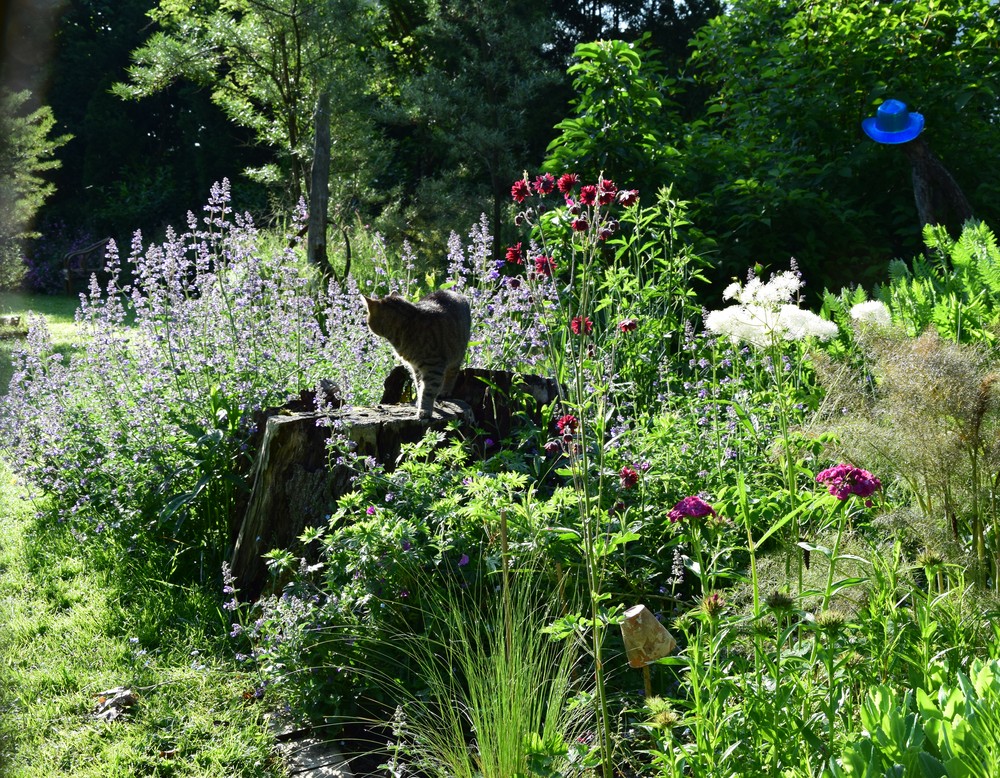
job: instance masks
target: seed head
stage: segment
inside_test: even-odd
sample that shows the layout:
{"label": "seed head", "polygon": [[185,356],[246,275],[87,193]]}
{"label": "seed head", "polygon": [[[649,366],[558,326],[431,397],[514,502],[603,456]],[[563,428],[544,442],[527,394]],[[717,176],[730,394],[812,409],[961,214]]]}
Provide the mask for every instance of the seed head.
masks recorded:
{"label": "seed head", "polygon": [[819,629],[832,635],[840,632],[844,627],[847,622],[847,616],[844,612],[837,609],[829,609],[819,613],[816,617],[816,623]]}
{"label": "seed head", "polygon": [[785,592],[776,590],[770,593],[765,600],[767,607],[774,611],[782,612],[789,611],[795,606],[795,599],[789,594]]}

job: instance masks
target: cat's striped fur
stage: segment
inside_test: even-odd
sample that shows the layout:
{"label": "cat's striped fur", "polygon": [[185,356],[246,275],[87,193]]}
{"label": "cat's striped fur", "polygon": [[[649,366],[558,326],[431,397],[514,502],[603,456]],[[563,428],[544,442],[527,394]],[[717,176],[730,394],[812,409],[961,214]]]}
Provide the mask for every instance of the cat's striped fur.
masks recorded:
{"label": "cat's striped fur", "polygon": [[413,378],[417,396],[417,418],[426,418],[432,415],[435,400],[443,393],[448,394],[452,389],[465,356],[471,332],[471,313],[469,304],[465,297],[452,291],[437,291],[414,303],[407,300],[395,293],[380,299],[364,298],[368,309],[368,325],[372,332],[384,338],[391,344],[400,360],[407,366]]}

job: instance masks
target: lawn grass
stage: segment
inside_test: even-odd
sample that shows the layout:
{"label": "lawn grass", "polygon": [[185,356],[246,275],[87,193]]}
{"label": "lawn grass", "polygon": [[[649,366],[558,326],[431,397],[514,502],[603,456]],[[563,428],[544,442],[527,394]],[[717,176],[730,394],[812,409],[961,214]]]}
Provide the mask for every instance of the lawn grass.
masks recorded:
{"label": "lawn grass", "polygon": [[[0,316],[17,315],[22,316],[22,324],[25,330],[28,314],[44,316],[57,351],[66,354],[71,353],[76,332],[75,323],[75,313],[79,304],[79,298],[68,296],[33,295],[15,292],[0,291]],[[3,332],[4,337],[0,337],[0,393],[4,393],[8,387],[11,374],[11,353],[23,341],[23,336],[18,337],[16,333]]]}
{"label": "lawn grass", "polygon": [[[85,551],[64,525],[42,517],[7,463],[0,459],[0,775],[4,778],[92,778],[112,776],[277,776],[285,774],[267,728],[263,705],[255,700],[256,679],[237,666],[229,643],[218,593],[195,586],[178,586],[139,578],[123,583]],[[66,348],[73,338],[73,299],[0,295],[0,313],[32,311],[46,315],[57,346]],[[101,692],[125,686],[136,694],[136,702],[115,722],[94,718]],[[0,392],[5,391],[9,374],[10,342],[0,343]]]}

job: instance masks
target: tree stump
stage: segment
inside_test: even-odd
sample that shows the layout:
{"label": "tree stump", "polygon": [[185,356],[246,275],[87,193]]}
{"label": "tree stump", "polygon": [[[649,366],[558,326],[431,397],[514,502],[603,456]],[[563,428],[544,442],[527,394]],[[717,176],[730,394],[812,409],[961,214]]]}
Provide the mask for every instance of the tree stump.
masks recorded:
{"label": "tree stump", "polygon": [[443,430],[455,419],[468,429],[499,441],[508,435],[518,414],[540,423],[543,407],[559,399],[556,382],[534,376],[520,376],[502,371],[462,370],[450,399],[437,402],[431,419],[417,419],[412,405],[398,405],[410,375],[400,366],[388,377],[382,403],[374,408],[338,407],[328,413],[313,412],[312,393],[305,393],[282,409],[270,409],[261,425],[259,451],[250,477],[252,488],[235,541],[231,567],[243,600],[255,600],[265,591],[269,576],[263,555],[274,549],[286,549],[305,556],[298,539],[306,528],[324,524],[339,498],[352,489],[352,479],[358,472],[348,463],[340,463],[329,445],[334,429],[354,456],[373,458],[389,472],[396,466],[402,445],[419,441],[428,430]]}
{"label": "tree stump", "polygon": [[274,415],[267,419],[259,454],[254,470],[251,495],[233,553],[231,567],[243,597],[249,600],[259,598],[267,582],[267,569],[262,555],[273,549],[296,549],[298,538],[307,527],[321,525],[340,496],[348,492],[356,470],[346,463],[330,467],[331,455],[328,445],[334,427],[354,455],[372,457],[388,470],[393,470],[403,444],[420,441],[428,429],[442,430],[453,420],[472,422],[471,410],[464,403],[438,403],[431,419],[414,419],[414,409],[409,406],[379,406],[375,408],[344,408],[329,414],[314,412],[293,412]]}
{"label": "tree stump", "polygon": [[[559,387],[556,380],[535,375],[523,375],[505,371],[469,368],[461,370],[449,398],[469,404],[481,434],[498,441],[508,437],[519,414],[535,425],[541,425],[543,408],[559,401]],[[411,376],[404,366],[396,366],[385,381],[381,403],[386,404],[398,403],[413,393]]]}

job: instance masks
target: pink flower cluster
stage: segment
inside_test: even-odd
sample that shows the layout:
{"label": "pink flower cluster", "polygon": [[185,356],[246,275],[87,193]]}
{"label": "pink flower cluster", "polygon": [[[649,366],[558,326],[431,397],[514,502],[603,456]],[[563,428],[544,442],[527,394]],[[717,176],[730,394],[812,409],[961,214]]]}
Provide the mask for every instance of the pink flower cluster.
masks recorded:
{"label": "pink flower cluster", "polygon": [[869,498],[882,487],[880,480],[869,472],[865,470],[846,463],[841,463],[818,473],[816,481],[827,486],[830,493],[839,499],[844,500],[853,495],[865,498],[865,504],[870,507],[872,502]]}
{"label": "pink flower cluster", "polygon": [[718,516],[717,512],[704,500],[697,496],[688,496],[679,501],[668,514],[668,517],[671,522],[676,523],[686,518],[701,518],[709,515]]}

